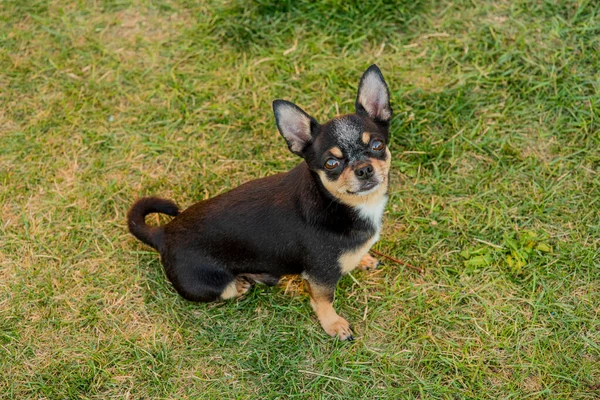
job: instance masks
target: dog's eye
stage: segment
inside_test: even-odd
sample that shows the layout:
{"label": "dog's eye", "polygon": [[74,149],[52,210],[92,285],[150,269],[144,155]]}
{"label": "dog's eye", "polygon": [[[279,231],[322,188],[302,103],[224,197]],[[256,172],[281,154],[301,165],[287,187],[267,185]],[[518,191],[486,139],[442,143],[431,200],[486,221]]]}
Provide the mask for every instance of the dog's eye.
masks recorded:
{"label": "dog's eye", "polygon": [[383,142],[378,140],[375,140],[371,142],[371,149],[375,151],[379,151],[383,150],[385,146]]}
{"label": "dog's eye", "polygon": [[329,170],[332,170],[336,168],[340,165],[340,162],[337,160],[333,158],[329,158],[325,163],[325,168]]}

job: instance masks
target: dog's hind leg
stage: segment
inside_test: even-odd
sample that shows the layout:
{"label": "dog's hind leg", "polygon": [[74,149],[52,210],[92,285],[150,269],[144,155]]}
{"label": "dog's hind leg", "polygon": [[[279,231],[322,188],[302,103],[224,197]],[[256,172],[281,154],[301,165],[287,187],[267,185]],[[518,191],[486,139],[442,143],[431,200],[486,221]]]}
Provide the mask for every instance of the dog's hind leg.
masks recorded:
{"label": "dog's hind leg", "polygon": [[238,275],[223,291],[220,296],[221,299],[225,300],[242,296],[245,293],[253,286],[253,282]]}
{"label": "dog's hind leg", "polygon": [[175,288],[181,296],[188,300],[198,302],[209,302],[234,298],[243,295],[252,286],[252,282],[240,276],[237,277],[228,271],[214,264],[207,260],[199,259],[192,260],[186,259],[179,262],[175,268],[166,267],[167,275]]}
{"label": "dog's hind leg", "polygon": [[238,275],[253,282],[260,283],[270,286],[276,286],[279,282],[280,278],[276,276],[270,274],[264,273],[255,274],[251,273],[246,273]]}

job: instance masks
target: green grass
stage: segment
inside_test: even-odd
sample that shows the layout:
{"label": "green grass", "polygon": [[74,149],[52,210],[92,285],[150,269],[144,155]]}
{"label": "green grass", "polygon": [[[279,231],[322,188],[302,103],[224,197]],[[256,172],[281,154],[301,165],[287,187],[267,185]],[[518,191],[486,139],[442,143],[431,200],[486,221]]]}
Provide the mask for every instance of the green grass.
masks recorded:
{"label": "green grass", "polygon": [[[0,3],[0,396],[7,398],[211,398],[357,398],[592,399],[600,397],[600,12],[596,1],[362,1],[256,1],[199,2],[187,0],[100,1],[14,0]],[[390,262],[374,273],[355,272],[340,281],[334,307],[354,325],[357,340],[349,344],[328,338],[320,328],[304,294],[282,288],[256,287],[242,300],[218,304],[193,304],[180,299],[164,277],[157,255],[126,233],[125,213],[136,197],[153,194],[171,198],[183,206],[223,192],[243,182],[289,169],[298,162],[276,132],[270,101],[278,97],[294,101],[321,121],[352,110],[359,76],[374,61],[380,66],[390,87],[395,115],[392,125],[393,181],[382,239],[375,249],[426,269],[422,276]]]}

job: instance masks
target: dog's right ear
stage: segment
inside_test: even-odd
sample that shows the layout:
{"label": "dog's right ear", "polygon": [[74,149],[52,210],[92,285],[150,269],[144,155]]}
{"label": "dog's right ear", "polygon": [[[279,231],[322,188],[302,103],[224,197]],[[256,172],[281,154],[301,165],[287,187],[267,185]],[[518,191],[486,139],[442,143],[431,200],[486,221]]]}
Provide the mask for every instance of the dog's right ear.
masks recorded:
{"label": "dog's right ear", "polygon": [[297,106],[290,102],[282,100],[275,100],[273,103],[273,109],[278,129],[280,133],[286,141],[291,152],[302,157],[305,149],[312,141],[313,133],[319,126],[318,122]]}

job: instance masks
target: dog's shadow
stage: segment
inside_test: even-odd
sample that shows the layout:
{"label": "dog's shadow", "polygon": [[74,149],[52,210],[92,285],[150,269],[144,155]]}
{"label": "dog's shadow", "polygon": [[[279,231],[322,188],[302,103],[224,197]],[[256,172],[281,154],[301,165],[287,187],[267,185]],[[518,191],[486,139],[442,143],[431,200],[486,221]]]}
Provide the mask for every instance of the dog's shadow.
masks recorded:
{"label": "dog's shadow", "polygon": [[186,325],[193,328],[200,335],[219,337],[225,342],[239,340],[237,336],[244,337],[257,326],[270,325],[272,319],[283,321],[288,320],[289,324],[300,319],[312,320],[313,316],[309,305],[308,294],[305,290],[302,280],[299,276],[285,276],[276,287],[272,287],[258,283],[240,298],[209,303],[196,303],[185,300],[178,294],[169,281],[158,258],[152,254],[144,254],[139,261],[139,270],[143,284],[143,301],[147,310],[166,319],[168,324],[175,326]]}
{"label": "dog's shadow", "polygon": [[[183,299],[171,285],[158,258],[149,253],[141,256],[139,261],[141,278],[143,282],[143,301],[147,310],[153,315],[158,315],[163,323],[185,330],[196,340],[209,340],[217,346],[235,346],[240,343],[261,342],[275,340],[315,340],[320,341],[329,339],[323,333],[312,311],[307,290],[301,276],[284,276],[276,287],[257,284],[240,298],[210,303],[195,303]],[[277,330],[277,339],[269,337]]]}

